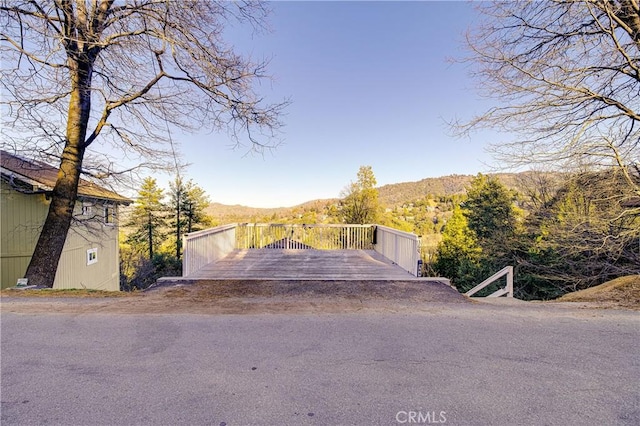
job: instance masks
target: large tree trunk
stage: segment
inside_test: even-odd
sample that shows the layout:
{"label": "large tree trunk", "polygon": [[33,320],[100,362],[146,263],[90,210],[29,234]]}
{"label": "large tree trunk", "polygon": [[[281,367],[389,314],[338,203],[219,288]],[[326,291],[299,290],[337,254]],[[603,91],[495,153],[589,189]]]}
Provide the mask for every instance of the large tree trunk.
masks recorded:
{"label": "large tree trunk", "polygon": [[33,254],[25,275],[29,280],[29,284],[44,287],[53,287],[57,268],[71,223],[77,195],[81,169],[85,148],[85,140],[91,105],[91,95],[92,61],[88,60],[82,61],[69,59],[72,82],[72,89],[70,100],[66,133],[66,139],[56,183],[53,189],[48,213]]}

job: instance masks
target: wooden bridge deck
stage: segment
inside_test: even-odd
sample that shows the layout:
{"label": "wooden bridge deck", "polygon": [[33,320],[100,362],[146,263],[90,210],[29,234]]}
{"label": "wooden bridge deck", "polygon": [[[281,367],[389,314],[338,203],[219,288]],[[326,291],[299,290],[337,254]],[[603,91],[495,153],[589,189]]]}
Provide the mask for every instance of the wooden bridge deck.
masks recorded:
{"label": "wooden bridge deck", "polygon": [[213,280],[245,279],[256,280],[316,280],[329,281],[336,280],[343,281],[358,280],[377,281],[400,281],[421,280],[413,276],[378,253],[372,250],[302,250],[280,249],[253,250],[235,250],[225,257],[204,267],[186,278],[190,279]]}

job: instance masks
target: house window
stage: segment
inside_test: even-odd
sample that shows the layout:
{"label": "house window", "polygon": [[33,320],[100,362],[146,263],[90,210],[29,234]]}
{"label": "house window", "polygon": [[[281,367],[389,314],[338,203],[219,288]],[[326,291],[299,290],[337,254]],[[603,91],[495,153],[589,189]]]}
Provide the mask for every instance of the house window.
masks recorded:
{"label": "house window", "polygon": [[114,206],[105,206],[104,209],[104,223],[107,224],[115,224],[116,216],[116,210]]}
{"label": "house window", "polygon": [[86,217],[91,217],[93,214],[93,205],[90,203],[83,203],[82,208],[82,215]]}
{"label": "house window", "polygon": [[91,265],[97,263],[98,259],[97,257],[97,253],[98,249],[97,248],[87,249],[87,265]]}

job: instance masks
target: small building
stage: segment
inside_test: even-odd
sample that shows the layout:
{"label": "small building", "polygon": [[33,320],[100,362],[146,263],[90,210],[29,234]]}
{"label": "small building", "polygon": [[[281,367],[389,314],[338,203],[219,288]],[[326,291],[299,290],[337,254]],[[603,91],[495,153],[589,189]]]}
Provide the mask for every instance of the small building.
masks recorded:
{"label": "small building", "polygon": [[[73,219],[58,266],[53,289],[90,289],[116,291],[120,288],[118,206],[133,203],[130,199],[81,178]],[[57,178],[58,169],[40,161],[22,158],[0,150],[0,168],[1,176],[0,199],[0,282],[2,289],[15,286],[18,279],[24,276],[48,212],[50,202],[49,197]]]}

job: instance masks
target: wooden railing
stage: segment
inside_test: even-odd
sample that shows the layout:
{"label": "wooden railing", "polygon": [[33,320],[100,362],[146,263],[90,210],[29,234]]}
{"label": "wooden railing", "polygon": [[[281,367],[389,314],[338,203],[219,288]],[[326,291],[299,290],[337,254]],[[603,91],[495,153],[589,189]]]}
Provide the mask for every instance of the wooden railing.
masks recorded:
{"label": "wooden railing", "polygon": [[379,253],[391,261],[395,263],[414,276],[418,276],[418,261],[420,258],[420,242],[419,237],[414,234],[397,230],[392,228],[377,225],[376,239],[374,249]]}
{"label": "wooden railing", "polygon": [[332,250],[374,250],[401,267],[414,276],[418,276],[419,239],[416,235],[377,225],[331,224],[315,224],[311,225],[291,224],[250,224],[246,223],[225,225],[189,234],[183,237],[183,276],[187,276],[197,271],[206,265],[225,256],[235,249],[309,249]]}
{"label": "wooden railing", "polygon": [[373,241],[374,225],[345,225],[323,224],[304,225],[300,224],[240,224],[237,228],[236,249],[256,249],[271,248],[294,249],[316,249],[327,250],[350,249],[362,250],[373,249]]}
{"label": "wooden railing", "polygon": [[206,265],[219,259],[227,255],[236,248],[236,224],[230,224],[216,227],[188,234],[183,237],[183,269],[182,274],[184,278],[197,271]]}
{"label": "wooden railing", "polygon": [[507,276],[506,281],[506,286],[503,288],[501,288],[486,297],[500,297],[502,296],[513,297],[513,266],[507,266],[496,273],[465,293],[465,295],[470,296],[475,294],[492,283],[496,281],[505,275]]}

